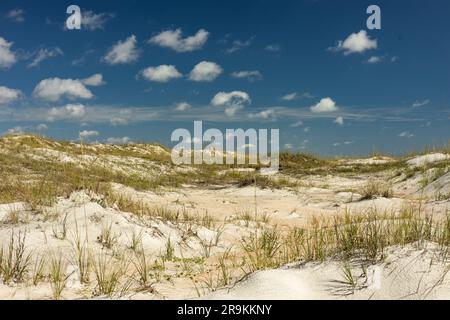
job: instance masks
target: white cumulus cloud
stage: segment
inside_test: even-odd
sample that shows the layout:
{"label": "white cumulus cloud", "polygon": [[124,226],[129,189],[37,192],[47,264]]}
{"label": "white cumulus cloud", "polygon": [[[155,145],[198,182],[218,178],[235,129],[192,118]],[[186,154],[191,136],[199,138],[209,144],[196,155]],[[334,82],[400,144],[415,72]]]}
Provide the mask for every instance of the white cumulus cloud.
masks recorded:
{"label": "white cumulus cloud", "polygon": [[13,42],[9,42],[3,38],[1,36],[0,38],[0,69],[7,69],[9,68],[17,62],[17,58],[15,54],[11,49]]}
{"label": "white cumulus cloud", "polygon": [[190,109],[191,109],[191,105],[189,103],[185,102],[181,102],[177,104],[175,108],[176,111],[186,111]]}
{"label": "white cumulus cloud", "polygon": [[341,126],[344,125],[344,118],[341,116],[337,117],[334,121],[334,123],[335,123]]}
{"label": "white cumulus cloud", "polygon": [[172,49],[178,52],[189,52],[201,49],[207,41],[209,36],[209,32],[201,28],[195,35],[184,38],[182,36],[182,29],[177,29],[175,30],[167,30],[160,33],[152,37],[149,41],[152,44],[157,45],[163,47]]}
{"label": "white cumulus cloud", "polygon": [[235,115],[236,112],[242,109],[246,105],[251,103],[251,99],[248,93],[241,91],[233,91],[231,92],[221,92],[217,93],[211,101],[211,105],[219,107],[225,107],[225,114],[230,117]]}
{"label": "white cumulus cloud", "polygon": [[337,46],[329,49],[336,51],[343,51],[345,55],[353,53],[361,53],[367,50],[373,49],[377,49],[377,40],[372,40],[367,34],[366,30],[362,30],[357,33],[353,33],[347,37],[344,41],[339,41]]}
{"label": "white cumulus cloud", "polygon": [[38,131],[44,131],[48,130],[48,126],[45,124],[39,124],[34,128]]}
{"label": "white cumulus cloud", "polygon": [[105,82],[102,74],[95,74],[91,76],[82,80],[82,83],[88,86],[100,86],[105,84]]}
{"label": "white cumulus cloud", "polygon": [[141,71],[142,76],[147,80],[149,81],[165,83],[171,80],[181,78],[183,75],[177,70],[175,66],[171,65],[159,65],[161,66],[153,67],[149,67]]}
{"label": "white cumulus cloud", "polygon": [[84,105],[80,104],[68,104],[62,107],[54,107],[49,110],[47,114],[47,120],[49,121],[66,120],[79,120],[83,118],[86,112],[85,107]]}
{"label": "white cumulus cloud", "polygon": [[22,94],[20,90],[14,89],[9,88],[4,86],[0,86],[0,106],[3,104],[7,104],[14,101],[19,99],[20,98]]}
{"label": "white cumulus cloud", "polygon": [[137,48],[137,40],[135,35],[132,35],[123,41],[118,41],[106,54],[103,59],[108,63],[112,65],[132,63],[138,59],[140,54],[139,50]]}
{"label": "white cumulus cloud", "polygon": [[8,135],[20,135],[24,134],[25,130],[24,128],[20,126],[16,126],[16,127],[9,129],[3,134]]}
{"label": "white cumulus cloud", "polygon": [[315,113],[332,112],[334,112],[338,110],[335,101],[328,97],[320,100],[320,102],[315,105],[310,107],[310,110]]}
{"label": "white cumulus cloud", "polygon": [[62,97],[66,97],[70,99],[74,99],[78,98],[83,99],[89,99],[93,98],[92,92],[79,80],[68,79],[52,78],[41,80],[35,88],[33,92],[34,96],[41,99],[51,101],[59,101]]}
{"label": "white cumulus cloud", "polygon": [[90,130],[85,130],[80,132],[79,131],[79,136],[81,139],[85,139],[91,137],[98,136],[99,134],[99,132],[98,131]]}
{"label": "white cumulus cloud", "polygon": [[207,81],[209,82],[215,80],[223,71],[223,69],[217,64],[213,62],[205,61],[201,61],[203,62],[198,63],[189,74],[189,78],[190,80],[199,82],[200,81]]}

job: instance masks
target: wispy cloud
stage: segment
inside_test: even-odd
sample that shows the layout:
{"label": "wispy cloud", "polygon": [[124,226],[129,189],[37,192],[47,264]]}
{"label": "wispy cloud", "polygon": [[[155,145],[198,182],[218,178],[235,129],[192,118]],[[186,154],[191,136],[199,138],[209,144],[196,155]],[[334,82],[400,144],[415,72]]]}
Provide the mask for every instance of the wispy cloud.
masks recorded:
{"label": "wispy cloud", "polygon": [[239,79],[246,79],[249,81],[261,80],[263,77],[260,71],[255,70],[251,71],[244,70],[246,71],[237,71],[230,73],[231,77]]}
{"label": "wispy cloud", "polygon": [[[44,107],[36,100],[24,100],[24,104],[35,103],[37,105],[24,105],[19,108],[6,104],[0,107],[0,122],[35,122],[40,123],[48,121],[67,121],[79,123],[106,124],[117,126],[123,126],[150,121],[191,121],[201,119],[208,121],[220,123],[242,123],[266,121],[264,115],[276,115],[276,121],[285,122],[292,128],[301,127],[307,131],[311,128],[304,126],[305,121],[322,119],[333,122],[338,117],[332,112],[312,112],[309,107],[263,106],[254,106],[250,108],[244,108],[251,103],[250,95],[242,91],[219,92],[208,105],[199,105],[186,109],[187,112],[174,112],[179,104],[138,106],[120,105],[82,105],[77,108],[62,106]],[[360,122],[374,122],[380,120],[390,122],[415,122],[422,124],[437,118],[448,119],[448,112],[443,110],[430,110],[426,113],[418,113],[401,106],[380,107],[344,106],[340,105],[338,115],[347,121]],[[292,119],[303,119],[300,121],[292,122]],[[267,114],[266,110],[272,110]],[[248,115],[260,115],[257,117]],[[267,117],[271,120],[275,119]]]}
{"label": "wispy cloud", "polygon": [[403,131],[405,132],[401,132],[398,136],[402,138],[413,138],[415,135],[407,131]]}
{"label": "wispy cloud", "polygon": [[280,100],[285,101],[292,101],[297,100],[303,98],[308,98],[306,99],[313,98],[313,97],[310,93],[306,92],[302,94],[296,93],[298,92],[294,92],[285,95],[280,98]]}
{"label": "wispy cloud", "polygon": [[134,62],[138,60],[140,52],[137,48],[137,40],[135,35],[130,35],[127,39],[123,41],[119,41],[109,49],[109,50],[103,58],[103,60],[112,65],[122,64],[126,64]]}
{"label": "wispy cloud", "polygon": [[367,63],[372,64],[380,63],[385,58],[381,56],[371,56],[367,61]]}
{"label": "wispy cloud", "polygon": [[106,139],[106,143],[109,144],[116,145],[120,145],[132,143],[131,139],[129,137],[125,136],[126,137],[115,138],[117,137],[110,137]]}
{"label": "wispy cloud", "polygon": [[301,121],[298,121],[294,123],[290,124],[290,127],[295,128],[303,126],[303,121],[299,120]]}
{"label": "wispy cloud", "polygon": [[265,47],[266,52],[267,51],[272,52],[277,52],[281,51],[281,49],[280,45],[276,44],[270,44]]}
{"label": "wispy cloud", "polygon": [[254,38],[255,37],[251,37],[250,39],[244,41],[240,40],[234,40],[231,47],[225,50],[225,51],[227,54],[231,54],[241,50],[248,47],[252,45]]}
{"label": "wispy cloud", "polygon": [[40,63],[44,61],[58,56],[62,56],[63,55],[63,51],[58,47],[53,47],[55,48],[42,48],[33,54],[33,60],[28,65],[28,67],[37,67]]}
{"label": "wispy cloud", "polygon": [[81,21],[82,25],[82,29],[92,31],[98,30],[102,30],[104,29],[107,22],[111,19],[115,17],[115,13],[96,13],[92,11],[87,10],[82,12],[82,19]]}
{"label": "wispy cloud", "polygon": [[160,47],[169,48],[178,52],[189,52],[199,50],[202,48],[207,41],[209,36],[209,32],[204,29],[200,29],[195,35],[184,38],[182,36],[182,29],[178,29],[174,30],[167,30],[160,33],[152,37],[149,41],[149,43],[160,46]]}
{"label": "wispy cloud", "polygon": [[19,8],[15,9],[12,9],[4,16],[8,19],[12,21],[17,23],[21,23],[25,22],[25,12],[23,9]]}
{"label": "wispy cloud", "polygon": [[276,118],[276,113],[274,109],[269,108],[269,109],[264,110],[257,113],[251,113],[247,116],[251,119],[270,120],[275,120]]}
{"label": "wispy cloud", "polygon": [[192,107],[189,103],[185,102],[181,102],[176,104],[175,111],[183,112],[191,109]]}
{"label": "wispy cloud", "polygon": [[429,104],[430,102],[431,101],[427,99],[425,100],[420,101],[416,100],[412,105],[412,107],[415,108],[425,106]]}

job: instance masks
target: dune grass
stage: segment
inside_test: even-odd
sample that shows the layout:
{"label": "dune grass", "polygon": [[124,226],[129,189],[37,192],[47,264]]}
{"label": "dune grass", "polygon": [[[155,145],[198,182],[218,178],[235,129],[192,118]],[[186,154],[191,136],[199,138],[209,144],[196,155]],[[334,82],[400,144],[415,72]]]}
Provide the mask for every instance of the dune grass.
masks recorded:
{"label": "dune grass", "polygon": [[26,233],[20,231],[16,233],[12,231],[9,242],[5,248],[3,244],[0,248],[0,277],[4,283],[19,282],[24,280],[31,266],[31,253],[27,250],[25,245],[26,241]]}
{"label": "dune grass", "polygon": [[330,217],[314,218],[306,228],[283,231],[275,228],[254,233],[243,241],[242,247],[246,256],[246,264],[251,272],[262,269],[277,267],[293,261],[321,261],[331,258],[345,261],[356,257],[372,265],[384,259],[386,248],[392,246],[414,244],[419,247],[426,242],[433,242],[438,244],[441,249],[443,257],[447,255],[450,243],[450,215],[444,218],[439,219],[429,215],[425,215],[417,208],[405,207],[399,213],[389,212],[382,213],[371,211],[364,214],[357,214],[347,213]]}

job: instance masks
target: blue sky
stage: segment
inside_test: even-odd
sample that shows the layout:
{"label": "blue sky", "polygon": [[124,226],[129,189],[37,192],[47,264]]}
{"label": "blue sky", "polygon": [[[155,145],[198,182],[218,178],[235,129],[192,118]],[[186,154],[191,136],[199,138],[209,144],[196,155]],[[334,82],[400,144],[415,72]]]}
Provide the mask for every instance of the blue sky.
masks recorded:
{"label": "blue sky", "polygon": [[[24,131],[42,132],[55,138],[75,140],[81,131],[90,141],[154,141],[170,145],[170,133],[177,128],[193,129],[193,120],[204,120],[204,127],[227,128],[280,128],[281,147],[295,151],[308,151],[324,155],[360,155],[378,151],[397,154],[421,149],[426,145],[443,145],[450,139],[450,3],[446,1],[263,1],[129,1],[1,1],[0,6],[0,133]],[[67,30],[64,26],[67,18],[66,9],[70,4],[78,4],[83,15],[82,30]],[[371,3],[381,7],[381,30],[368,30],[366,9]]]}

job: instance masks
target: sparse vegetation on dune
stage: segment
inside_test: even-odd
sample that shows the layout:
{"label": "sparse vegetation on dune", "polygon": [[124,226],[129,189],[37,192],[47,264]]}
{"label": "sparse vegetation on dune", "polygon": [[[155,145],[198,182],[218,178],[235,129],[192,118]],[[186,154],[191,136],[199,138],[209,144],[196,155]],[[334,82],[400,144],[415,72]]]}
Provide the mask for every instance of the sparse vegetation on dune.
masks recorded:
{"label": "sparse vegetation on dune", "polygon": [[430,215],[423,215],[419,208],[405,207],[399,212],[386,212],[382,213],[371,211],[364,214],[355,214],[347,213],[330,217],[316,217],[311,220],[309,225],[304,228],[289,230],[281,230],[274,228],[257,231],[243,241],[243,248],[248,259],[247,264],[252,272],[257,270],[277,267],[293,261],[321,261],[328,259],[348,260],[355,258],[362,259],[368,264],[375,264],[383,260],[386,248],[393,246],[405,246],[411,244],[420,247],[427,242],[437,243],[441,249],[441,258],[446,259],[449,251],[450,241],[450,214],[443,218],[437,218]]}
{"label": "sparse vegetation on dune", "polygon": [[[7,285],[32,286],[46,292],[46,297],[62,299],[68,296],[120,298],[146,295],[165,297],[159,291],[171,286],[189,287],[187,297],[198,297],[234,284],[245,276],[260,270],[273,269],[292,262],[343,261],[341,279],[353,293],[358,287],[358,280],[350,264],[355,259],[364,267],[382,262],[388,248],[410,246],[421,248],[428,243],[436,243],[441,261],[447,261],[450,244],[450,215],[426,210],[424,203],[413,200],[404,201],[401,208],[376,209],[368,207],[370,202],[401,200],[402,189],[397,187],[413,179],[419,181],[422,190],[449,174],[449,160],[436,161],[419,166],[407,165],[408,158],[346,159],[323,159],[314,155],[282,153],[280,158],[281,172],[274,176],[260,175],[260,166],[173,166],[167,158],[170,154],[163,147],[140,144],[112,146],[58,142],[34,136],[0,138],[0,170],[3,183],[0,187],[0,204],[4,204],[0,232],[0,281]],[[222,195],[230,194],[227,199],[215,198],[206,208],[187,200],[191,190],[200,190],[203,198],[218,190],[225,190]],[[322,188],[312,189],[334,199],[325,199],[327,210],[305,214],[309,204],[317,205],[316,194],[307,192],[314,185]],[[32,222],[33,239],[43,239],[38,251],[27,247],[27,229]],[[449,200],[446,189],[439,189],[429,202]],[[296,197],[291,206],[283,206],[287,196]],[[276,207],[258,194],[272,195]],[[346,204],[357,204],[363,206],[345,210]],[[228,213],[219,217],[215,211],[220,208]],[[350,200],[345,200],[346,193],[352,193]],[[245,200],[234,202],[239,195]],[[329,207],[338,208],[332,214]]]}
{"label": "sparse vegetation on dune", "polygon": [[362,196],[361,200],[368,200],[373,199],[373,198],[378,196],[388,198],[392,197],[393,193],[391,188],[388,184],[372,181],[370,181],[363,187],[362,192]]}

